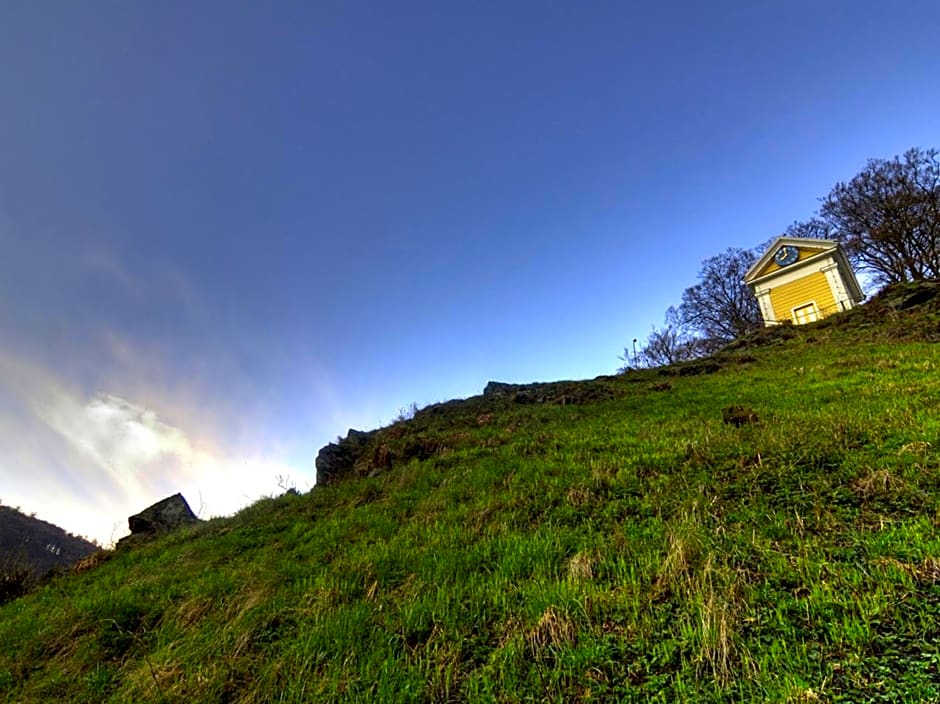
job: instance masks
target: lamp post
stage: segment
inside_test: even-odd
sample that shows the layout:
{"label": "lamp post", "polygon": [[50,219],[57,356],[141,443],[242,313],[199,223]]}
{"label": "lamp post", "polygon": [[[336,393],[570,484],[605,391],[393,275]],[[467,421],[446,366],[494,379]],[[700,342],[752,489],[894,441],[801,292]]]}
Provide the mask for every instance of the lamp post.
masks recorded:
{"label": "lamp post", "polygon": [[634,364],[634,368],[638,368],[638,361],[636,345],[637,345],[637,338],[633,338],[633,348]]}

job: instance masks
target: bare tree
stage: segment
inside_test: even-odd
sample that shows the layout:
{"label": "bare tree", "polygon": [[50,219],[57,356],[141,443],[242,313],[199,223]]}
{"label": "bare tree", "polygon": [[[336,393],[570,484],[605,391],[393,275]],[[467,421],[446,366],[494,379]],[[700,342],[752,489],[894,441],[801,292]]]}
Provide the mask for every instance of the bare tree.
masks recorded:
{"label": "bare tree", "polygon": [[[728,342],[762,325],[762,318],[756,298],[743,281],[745,274],[769,243],[755,249],[728,248],[724,253],[705,260],[700,271],[698,283],[683,292],[681,306],[677,309],[672,306],[666,311],[664,327],[653,328],[642,351],[642,365],[652,367],[673,364],[706,356],[715,352]],[[630,350],[626,349],[621,359],[627,363],[620,371],[630,369]]]}
{"label": "bare tree", "polygon": [[654,367],[674,364],[693,359],[701,355],[699,342],[683,324],[675,307],[671,306],[666,311],[664,327],[658,329],[653,328],[641,353],[644,366]]}
{"label": "bare tree", "polygon": [[762,326],[762,318],[757,300],[744,282],[744,275],[757,259],[759,251],[730,248],[721,254],[705,260],[700,271],[698,283],[684,291],[678,313],[682,323],[700,339],[704,345],[713,347],[717,344],[730,341],[750,331]]}
{"label": "bare tree", "polygon": [[[869,160],[865,169],[847,183],[838,183],[824,199],[817,215],[805,222],[794,222],[784,234],[793,237],[836,240],[842,244],[855,265],[881,284],[940,277],[940,152],[913,148],[890,160]],[[770,245],[769,241],[754,249],[731,248],[703,262],[697,283],[683,291],[680,308],[669,308],[664,327],[652,331],[643,350],[643,362],[651,366],[669,364],[710,354],[728,342],[763,325],[758,302],[743,280],[747,271]],[[623,359],[630,361],[628,349]]]}
{"label": "bare tree", "polygon": [[674,364],[688,359],[686,353],[688,348],[677,329],[671,326],[667,325],[659,329],[653,328],[642,351],[643,362],[645,366],[655,367]]}
{"label": "bare tree", "polygon": [[843,244],[853,262],[861,269],[867,269],[880,284],[940,277],[940,165],[937,149],[923,150],[913,147],[901,157],[896,156],[890,160],[869,160],[865,169],[847,183],[838,183],[824,200],[819,213],[831,236]]}
{"label": "bare tree", "polygon": [[[819,217],[814,217],[809,220],[802,222],[796,221],[789,226],[783,234],[790,237],[831,240],[836,238],[836,234],[831,224]],[[767,242],[763,249],[766,250],[771,244],[773,240]]]}

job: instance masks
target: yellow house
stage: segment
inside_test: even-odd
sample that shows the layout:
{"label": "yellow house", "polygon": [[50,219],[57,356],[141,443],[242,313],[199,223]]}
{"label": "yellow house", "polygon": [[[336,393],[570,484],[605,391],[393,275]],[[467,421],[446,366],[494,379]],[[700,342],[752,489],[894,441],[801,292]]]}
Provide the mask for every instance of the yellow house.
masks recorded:
{"label": "yellow house", "polygon": [[818,320],[836,312],[850,309],[859,303],[864,297],[857,279],[842,248],[835,241],[782,236],[776,239],[767,251],[746,273],[744,280],[756,296],[766,327],[783,323],[803,324]]}

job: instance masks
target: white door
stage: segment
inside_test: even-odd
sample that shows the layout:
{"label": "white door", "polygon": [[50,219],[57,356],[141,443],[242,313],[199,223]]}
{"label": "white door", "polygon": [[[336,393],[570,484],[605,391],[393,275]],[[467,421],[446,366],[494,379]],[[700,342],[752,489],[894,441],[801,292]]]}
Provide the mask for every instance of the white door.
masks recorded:
{"label": "white door", "polygon": [[809,323],[818,320],[818,312],[814,302],[806,305],[793,309],[793,320],[797,325]]}

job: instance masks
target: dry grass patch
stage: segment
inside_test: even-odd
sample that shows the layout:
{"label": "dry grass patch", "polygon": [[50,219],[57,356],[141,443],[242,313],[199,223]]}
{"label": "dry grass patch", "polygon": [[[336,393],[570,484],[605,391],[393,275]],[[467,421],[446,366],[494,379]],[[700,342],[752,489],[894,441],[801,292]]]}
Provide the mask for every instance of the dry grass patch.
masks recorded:
{"label": "dry grass patch", "polygon": [[581,507],[591,503],[594,499],[594,494],[589,488],[583,487],[573,487],[568,490],[566,495],[569,502],[576,507]]}
{"label": "dry grass patch", "polygon": [[594,566],[598,560],[596,552],[592,550],[587,551],[581,551],[571,558],[568,563],[568,578],[576,581],[591,581],[594,577]]}
{"label": "dry grass patch", "polygon": [[875,470],[869,468],[869,472],[863,477],[852,483],[854,490],[862,496],[867,497],[880,493],[891,491],[896,491],[902,489],[906,486],[905,482],[892,474],[889,470],[885,469]]}
{"label": "dry grass patch", "polygon": [[526,641],[530,652],[533,657],[540,660],[544,658],[553,650],[572,645],[576,642],[576,628],[571,619],[565,614],[560,612],[553,607],[549,607],[544,612],[535,626],[526,634]]}
{"label": "dry grass patch", "polygon": [[100,550],[79,560],[72,566],[72,571],[76,573],[84,572],[96,568],[113,557],[113,553],[108,551]]}
{"label": "dry grass patch", "polygon": [[931,443],[924,441],[916,441],[906,444],[901,447],[898,452],[899,455],[909,454],[921,457],[928,457],[931,446]]}
{"label": "dry grass patch", "polygon": [[654,583],[654,593],[685,593],[694,586],[695,567],[702,561],[703,543],[700,534],[700,526],[695,505],[690,511],[682,513],[667,531],[667,549]]}
{"label": "dry grass patch", "polygon": [[902,561],[895,558],[881,558],[875,561],[876,564],[882,567],[888,566],[908,575],[917,582],[928,584],[935,584],[940,581],[940,558],[932,557],[927,557],[919,563],[914,563]]}
{"label": "dry grass patch", "polygon": [[202,619],[205,615],[211,611],[215,600],[209,597],[197,597],[182,602],[176,610],[175,618],[177,623],[183,628],[187,628],[192,626]]}
{"label": "dry grass patch", "polygon": [[699,601],[697,605],[700,646],[700,665],[711,674],[715,682],[723,687],[736,678],[739,660],[737,644],[735,640],[735,629],[737,622],[737,615],[741,607],[733,581],[715,569],[710,556],[701,571],[699,589]]}

